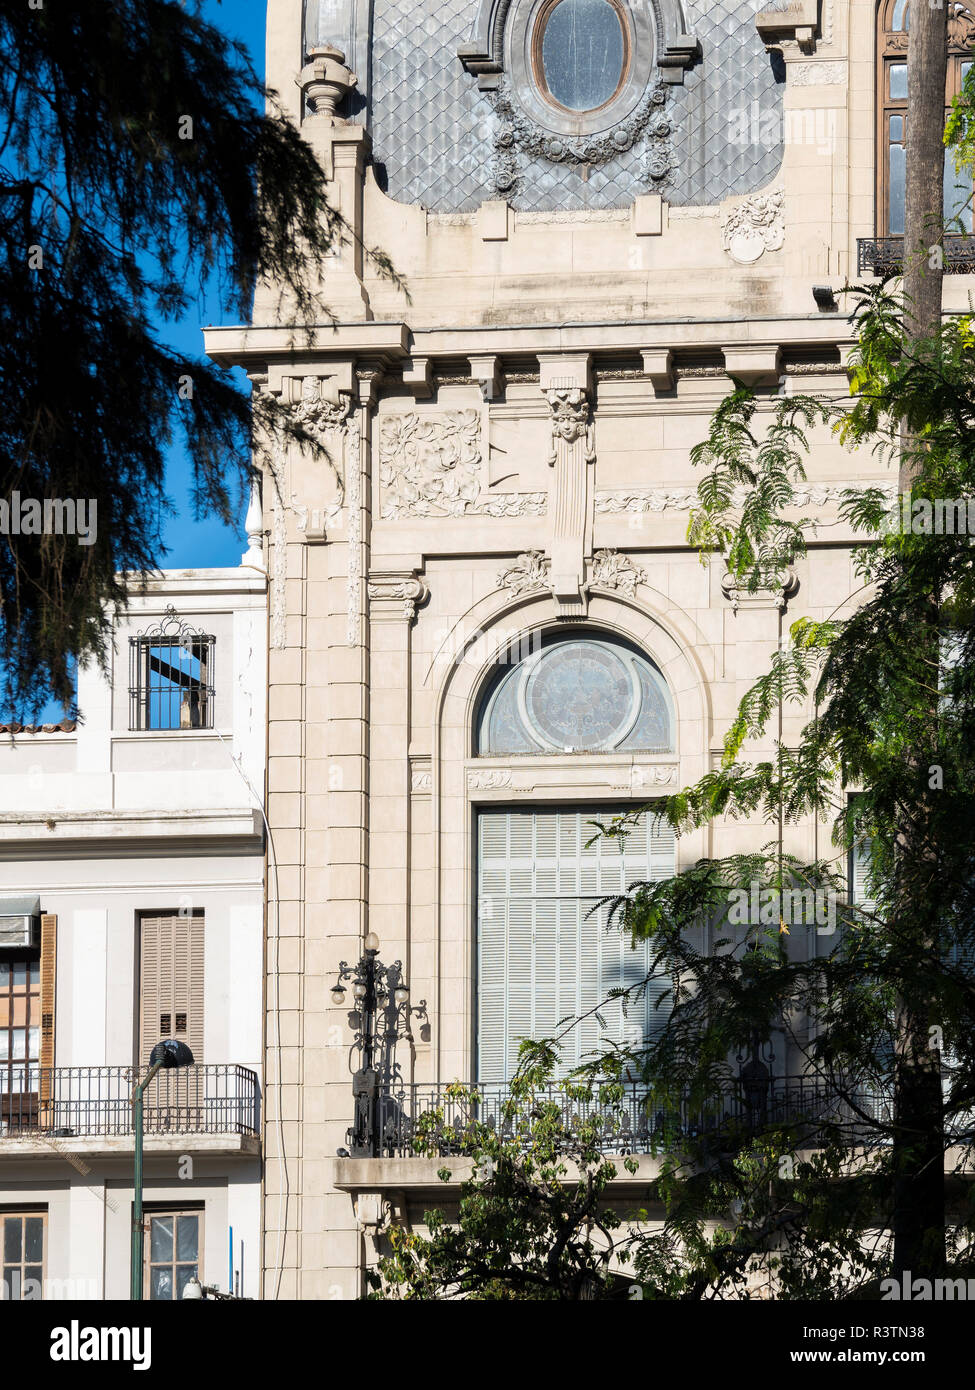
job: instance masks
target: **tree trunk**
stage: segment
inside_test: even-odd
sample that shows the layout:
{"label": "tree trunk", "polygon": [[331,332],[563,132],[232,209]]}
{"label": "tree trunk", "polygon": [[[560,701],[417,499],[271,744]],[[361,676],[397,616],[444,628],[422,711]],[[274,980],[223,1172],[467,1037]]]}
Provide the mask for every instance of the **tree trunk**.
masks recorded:
{"label": "tree trunk", "polygon": [[[936,1278],[943,1274],[945,1261],[944,1133],[940,1056],[931,1046],[929,1029],[937,1020],[937,1000],[921,997],[906,979],[896,1015],[897,1049],[894,1077],[894,1121],[893,1253],[895,1278],[909,1272],[913,1277]],[[945,6],[916,0],[910,6],[904,258],[905,331],[914,345],[932,337],[940,330],[942,310],[944,221],[943,202],[945,103],[948,47]],[[905,433],[902,437],[899,492],[909,492],[917,470],[916,441]],[[923,641],[938,668],[940,619],[938,599],[933,594]],[[922,910],[924,946],[937,946],[937,928]],[[908,835],[902,838],[903,859],[909,863],[914,857]],[[919,773],[929,760],[921,749],[911,759]],[[932,730],[937,725],[938,709],[934,700],[930,714]],[[922,930],[917,919],[912,930]]]}
{"label": "tree trunk", "polygon": [[906,140],[906,197],[904,251],[904,289],[906,304],[906,328],[913,339],[929,338],[941,324],[942,300],[944,220],[943,202],[945,103],[948,45],[945,7],[917,0],[910,7],[910,30],[908,54],[908,110]]}

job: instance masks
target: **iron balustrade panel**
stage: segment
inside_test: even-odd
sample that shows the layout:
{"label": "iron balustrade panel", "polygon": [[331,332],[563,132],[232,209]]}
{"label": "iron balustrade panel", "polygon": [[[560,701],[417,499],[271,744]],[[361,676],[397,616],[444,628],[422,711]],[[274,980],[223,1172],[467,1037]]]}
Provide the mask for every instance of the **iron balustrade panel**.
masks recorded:
{"label": "iron balustrade panel", "polygon": [[[704,1104],[692,1106],[685,1096],[673,1110],[654,1104],[642,1086],[628,1086],[618,1104],[604,1105],[596,1099],[577,1100],[567,1097],[557,1085],[534,1093],[538,1101],[558,1104],[567,1127],[575,1128],[597,1117],[604,1131],[598,1148],[608,1156],[649,1153],[674,1137],[720,1142],[761,1125],[799,1127],[800,1139],[815,1145],[817,1137],[830,1133],[855,1146],[884,1141],[880,1126],[890,1125],[890,1100],[852,1088],[848,1098],[819,1078],[802,1076],[775,1078],[761,1104],[751,1103],[737,1083]],[[393,1093],[380,1093],[376,1100],[377,1156],[410,1157],[417,1154],[421,1137],[427,1153],[443,1157],[470,1152],[474,1124],[480,1123],[515,1140],[520,1133],[528,1141],[532,1131],[531,1116],[518,1116],[517,1128],[505,1115],[511,1088],[505,1083],[481,1083],[458,1088],[454,1085],[411,1085]]]}
{"label": "iron balustrade panel", "polygon": [[[133,1093],[136,1081],[145,1078],[148,1069],[101,1066],[58,1068],[44,1068],[28,1064],[17,1069],[0,1065],[0,1138],[36,1134],[51,1138],[131,1136],[133,1129]],[[144,1134],[259,1134],[260,1123],[258,1078],[253,1070],[232,1064],[195,1064],[190,1067],[160,1071],[143,1093]]]}
{"label": "iron balustrade panel", "polygon": [[[884,238],[858,238],[858,275],[870,273],[880,277],[903,274],[903,237],[888,237]],[[950,235],[944,238],[944,273],[949,274],[975,274],[975,236]]]}

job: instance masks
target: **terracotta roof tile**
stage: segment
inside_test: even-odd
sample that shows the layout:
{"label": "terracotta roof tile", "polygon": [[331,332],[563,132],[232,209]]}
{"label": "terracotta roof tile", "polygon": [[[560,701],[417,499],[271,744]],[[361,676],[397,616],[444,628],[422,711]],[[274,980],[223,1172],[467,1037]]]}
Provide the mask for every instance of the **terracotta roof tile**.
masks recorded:
{"label": "terracotta roof tile", "polygon": [[75,721],[64,720],[59,723],[39,725],[23,725],[16,722],[0,723],[0,734],[32,734],[43,733],[47,734],[58,733],[72,733],[76,731],[77,725]]}

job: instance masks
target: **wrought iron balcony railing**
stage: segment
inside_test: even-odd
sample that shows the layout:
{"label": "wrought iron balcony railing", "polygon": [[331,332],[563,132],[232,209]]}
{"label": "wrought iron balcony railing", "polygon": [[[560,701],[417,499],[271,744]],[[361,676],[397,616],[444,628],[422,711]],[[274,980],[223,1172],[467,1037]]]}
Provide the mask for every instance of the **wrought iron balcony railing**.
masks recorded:
{"label": "wrought iron balcony railing", "polygon": [[[889,1104],[879,1097],[859,1094],[851,1102],[840,1099],[814,1076],[775,1078],[761,1101],[748,1096],[738,1082],[706,1106],[693,1108],[685,1100],[674,1112],[648,1107],[645,1087],[629,1086],[620,1104],[612,1107],[568,1098],[558,1085],[538,1093],[540,1099],[561,1105],[567,1125],[576,1125],[597,1116],[605,1132],[600,1147],[605,1154],[648,1154],[666,1135],[678,1133],[694,1138],[729,1136],[760,1123],[806,1126],[809,1143],[828,1126],[851,1144],[876,1143],[890,1120]],[[441,1156],[460,1155],[470,1150],[472,1126],[478,1122],[514,1136],[514,1129],[505,1112],[511,1089],[504,1083],[468,1085],[411,1085],[393,1094],[380,1092],[376,1097],[374,1156],[405,1157],[416,1155],[418,1138],[423,1134],[429,1146],[424,1150]],[[531,1119],[518,1118],[519,1134],[531,1135]]]}
{"label": "wrought iron balcony railing", "polygon": [[[858,238],[858,275],[870,273],[880,277],[903,273],[903,237]],[[944,269],[946,274],[975,274],[975,236],[959,235],[949,235],[944,238]]]}
{"label": "wrought iron balcony railing", "polygon": [[[0,1062],[0,1153],[4,1138],[38,1135],[50,1140],[132,1134],[132,1092],[138,1076],[135,1069],[109,1066],[44,1068],[28,1063]],[[256,1072],[240,1066],[199,1064],[176,1070],[162,1070],[146,1089],[144,1103],[144,1131],[147,1136],[167,1134],[257,1135],[259,1131],[259,1090]]]}

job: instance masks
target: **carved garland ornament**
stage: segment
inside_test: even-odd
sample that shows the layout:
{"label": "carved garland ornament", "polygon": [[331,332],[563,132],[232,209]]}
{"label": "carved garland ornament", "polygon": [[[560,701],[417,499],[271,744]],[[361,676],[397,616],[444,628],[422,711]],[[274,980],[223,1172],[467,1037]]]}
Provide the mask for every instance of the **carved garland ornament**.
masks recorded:
{"label": "carved garland ornament", "polygon": [[[597,514],[608,515],[673,511],[689,511],[701,504],[696,488],[683,489],[652,489],[623,492],[596,492],[595,509]],[[823,506],[840,502],[844,493],[861,491],[875,486],[892,496],[897,487],[885,482],[855,484],[821,485],[808,485],[797,489],[792,505],[802,508],[809,505]],[[746,492],[740,488],[735,490],[732,499],[733,506],[742,506]]]}
{"label": "carved garland ornament", "polygon": [[662,182],[671,171],[674,161],[669,139],[672,132],[671,121],[662,113],[667,97],[666,86],[657,84],[629,117],[607,132],[574,138],[546,130],[524,113],[513,99],[503,79],[493,101],[498,120],[494,141],[493,177],[496,189],[500,195],[509,195],[518,182],[518,151],[531,158],[542,158],[557,164],[598,165],[617,157],[630,149],[641,138],[645,140],[644,165],[647,176],[656,183]]}
{"label": "carved garland ornament", "polygon": [[621,791],[634,790],[647,787],[670,785],[677,781],[678,767],[674,765],[657,765],[643,766],[637,765],[630,768],[628,778],[624,781],[620,781],[613,784],[613,789]]}
{"label": "carved garland ornament", "polygon": [[497,790],[510,787],[512,779],[512,771],[505,769],[496,769],[479,771],[474,770],[467,772],[467,787],[472,790]]}

